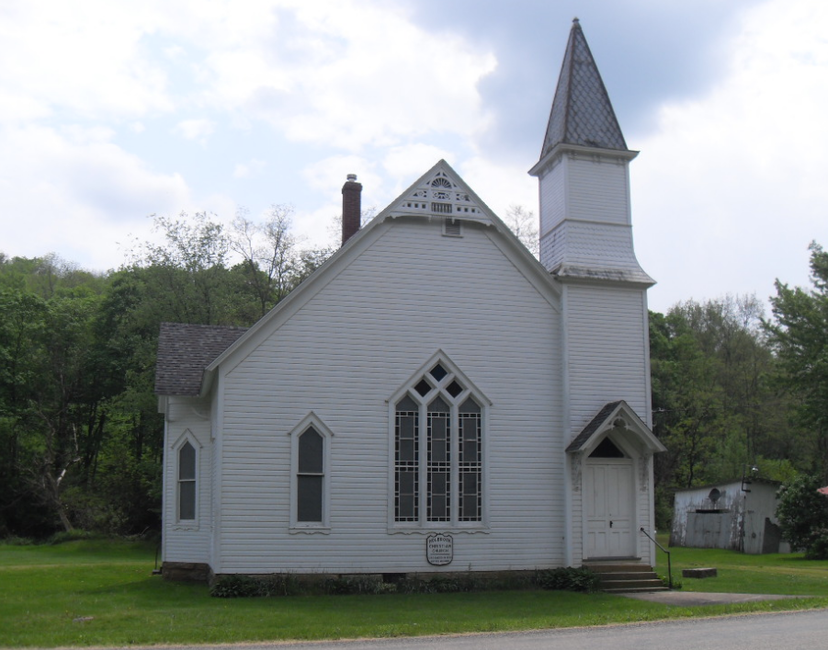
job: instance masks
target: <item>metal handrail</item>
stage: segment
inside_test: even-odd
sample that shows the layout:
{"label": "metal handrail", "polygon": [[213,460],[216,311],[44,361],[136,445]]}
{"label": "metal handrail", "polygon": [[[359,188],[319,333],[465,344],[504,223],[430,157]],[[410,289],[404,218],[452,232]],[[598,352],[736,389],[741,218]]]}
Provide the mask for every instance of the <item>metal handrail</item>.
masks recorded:
{"label": "metal handrail", "polygon": [[640,531],[646,536],[662,551],[667,555],[668,571],[668,585],[671,590],[673,586],[671,564],[671,552],[665,548],[642,527],[641,526]]}

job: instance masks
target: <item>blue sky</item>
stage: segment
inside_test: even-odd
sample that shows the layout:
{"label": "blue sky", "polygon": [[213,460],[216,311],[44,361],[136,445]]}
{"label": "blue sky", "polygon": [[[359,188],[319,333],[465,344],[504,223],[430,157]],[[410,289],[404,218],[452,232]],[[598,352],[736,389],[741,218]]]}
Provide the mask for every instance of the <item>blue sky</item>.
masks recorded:
{"label": "blue sky", "polygon": [[579,17],[630,147],[642,152],[631,165],[634,233],[639,262],[659,283],[650,292],[651,307],[662,312],[678,301],[750,293],[766,300],[777,277],[792,284],[808,284],[808,245],[813,239],[828,246],[828,38],[828,4],[820,0],[582,0],[490,2],[486,0],[145,0],[139,3],[104,0],[5,0],[0,6],[0,250],[7,255],[38,256],[51,252],[92,271],[119,267],[132,238],[152,238],[148,215],[207,210],[228,223],[242,206],[255,218],[273,204],[293,204],[295,229],[308,246],[332,243],[331,222],[338,212],[345,175],[356,172],[364,186],[363,205],[382,208],[441,157],[446,159],[496,212],[503,215],[511,204],[537,211],[537,181],[525,174],[537,159],[572,17]]}

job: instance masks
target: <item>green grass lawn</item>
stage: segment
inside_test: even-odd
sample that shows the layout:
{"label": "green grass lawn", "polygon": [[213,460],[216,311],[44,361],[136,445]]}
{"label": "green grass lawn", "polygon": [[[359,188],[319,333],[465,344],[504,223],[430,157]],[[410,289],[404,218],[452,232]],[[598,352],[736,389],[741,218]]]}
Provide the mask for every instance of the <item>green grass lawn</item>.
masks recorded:
{"label": "green grass lawn", "polygon": [[730,552],[673,549],[674,575],[686,566],[717,566],[720,577],[695,581],[683,578],[684,590],[757,592],[810,595],[817,598],[694,608],[673,607],[602,594],[586,595],[560,592],[522,591],[424,595],[325,596],[224,600],[209,597],[206,586],[171,583],[151,574],[154,564],[154,550],[146,545],[122,542],[83,540],[51,546],[0,546],[0,646],[62,646],[232,642],[298,639],[330,639],[517,630],[615,623],[728,613],[828,606],[828,562],[806,562],[799,556],[745,556]]}
{"label": "green grass lawn", "polygon": [[[680,581],[684,591],[721,592],[765,594],[810,595],[828,598],[828,561],[817,561],[805,560],[802,554],[782,554],[748,555],[732,551],[712,549],[671,548],[674,581]],[[718,571],[717,578],[699,579],[681,578],[682,568],[716,567]],[[666,576],[667,569],[665,555],[659,552],[659,564],[657,568],[659,575]],[[658,539],[666,548],[666,540]]]}

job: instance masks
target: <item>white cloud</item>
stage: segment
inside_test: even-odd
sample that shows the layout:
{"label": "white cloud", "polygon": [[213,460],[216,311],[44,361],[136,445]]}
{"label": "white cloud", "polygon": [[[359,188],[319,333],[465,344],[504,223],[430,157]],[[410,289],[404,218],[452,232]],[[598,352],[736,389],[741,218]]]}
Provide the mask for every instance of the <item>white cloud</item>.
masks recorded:
{"label": "white cloud", "polygon": [[263,21],[269,27],[248,35],[250,39],[215,48],[205,63],[212,75],[212,87],[207,91],[208,99],[226,109],[247,111],[272,124],[293,139],[352,149],[372,144],[387,146],[403,139],[437,133],[473,133],[485,127],[488,121],[475,85],[497,64],[493,55],[446,31],[427,32],[410,23],[395,5],[346,2],[281,3],[280,20]]}
{"label": "white cloud", "polygon": [[65,108],[85,117],[118,116],[139,116],[151,110],[168,111],[171,106],[166,87],[166,77],[161,68],[147,57],[141,46],[141,38],[158,26],[149,8],[141,9],[142,4],[128,5],[100,0],[83,0],[76,2],[50,2],[46,0],[10,0],[0,11],[0,59],[5,62],[0,68],[0,102],[3,120],[24,120],[51,115]]}
{"label": "white cloud", "polygon": [[210,119],[201,118],[195,119],[182,120],[174,127],[173,132],[187,139],[197,141],[205,145],[207,137],[215,131],[216,123]]}
{"label": "white cloud", "polygon": [[[493,38],[495,17],[484,9],[460,32],[450,21],[421,26],[408,20],[408,1],[352,0],[145,0],[140,3],[113,3],[109,0],[7,0],[0,5],[0,147],[0,209],[17,223],[1,243],[9,254],[39,255],[53,248],[64,257],[101,268],[100,257],[150,212],[208,209],[231,216],[237,203],[261,208],[275,196],[297,203],[296,225],[313,241],[325,236],[331,218],[341,210],[340,189],[347,173],[357,173],[364,185],[363,206],[383,207],[440,158],[445,158],[499,215],[514,203],[537,211],[537,185],[525,172],[534,160],[513,166],[514,150],[495,158],[476,148],[481,132],[496,129],[477,87],[500,63],[513,75],[522,55],[544,56],[546,31],[531,30]],[[807,243],[813,238],[828,244],[825,228],[828,119],[827,52],[820,28],[828,22],[828,4],[811,0],[768,0],[744,14],[743,28],[718,66],[727,70],[720,85],[705,96],[661,107],[656,133],[633,143],[643,154],[631,165],[636,244],[643,267],[661,282],[652,292],[655,307],[662,296],[706,297],[760,286],[770,293],[773,276],[807,284]],[[518,38],[535,39],[498,58],[490,47],[513,46]],[[508,106],[518,100],[512,95],[491,100]],[[195,155],[189,140],[200,142],[206,155]],[[559,66],[557,45],[547,85]],[[83,253],[84,237],[95,245],[88,256]],[[229,197],[227,187],[246,195]]]}
{"label": "white cloud", "polygon": [[772,294],[774,277],[807,285],[807,245],[811,239],[827,241],[828,184],[825,179],[828,168],[828,122],[823,118],[828,104],[828,44],[822,31],[828,20],[828,4],[803,1],[766,4],[748,13],[740,36],[733,41],[727,77],[708,97],[661,107],[658,132],[639,144],[643,153],[632,165],[633,198],[636,245],[643,267],[661,283],[651,293],[656,308],[667,309],[660,296],[675,295],[699,299],[758,290],[760,299]]}
{"label": "white cloud", "polygon": [[538,183],[536,178],[529,176],[526,168],[504,164],[497,160],[478,156],[470,159],[464,163],[460,171],[464,178],[478,195],[500,218],[504,218],[509,207],[517,205],[537,215]]}
{"label": "white cloud", "polygon": [[413,182],[441,159],[446,160],[450,165],[454,157],[453,153],[437,145],[425,143],[417,143],[389,148],[382,161],[383,168],[390,177],[399,179],[394,191],[398,194],[405,190],[411,182]]}
{"label": "white cloud", "polygon": [[234,168],[233,175],[234,178],[247,178],[253,176],[259,176],[266,166],[266,162],[258,159],[253,159],[246,163],[237,163]]}
{"label": "white cloud", "polygon": [[119,266],[124,257],[114,243],[126,244],[125,232],[139,234],[147,230],[146,215],[157,210],[175,211],[190,203],[189,189],[181,176],[154,173],[139,159],[109,142],[102,131],[94,129],[86,131],[77,127],[61,132],[45,127],[21,127],[0,130],[0,149],[15,155],[0,157],[0,214],[4,214],[3,251],[9,254],[32,257],[53,251],[70,260],[84,259],[84,265],[100,270]]}
{"label": "white cloud", "polygon": [[302,175],[310,188],[320,193],[328,195],[338,195],[347,178],[347,174],[353,173],[357,174],[359,182],[366,186],[378,187],[382,182],[382,176],[375,172],[376,163],[369,159],[358,155],[337,155],[328,157],[305,167],[302,171]]}

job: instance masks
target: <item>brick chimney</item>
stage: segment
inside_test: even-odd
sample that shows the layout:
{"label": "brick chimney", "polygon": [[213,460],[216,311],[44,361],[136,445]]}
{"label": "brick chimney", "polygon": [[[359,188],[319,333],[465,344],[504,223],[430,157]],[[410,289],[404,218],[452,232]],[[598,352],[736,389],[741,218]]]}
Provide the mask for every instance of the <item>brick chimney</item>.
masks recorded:
{"label": "brick chimney", "polygon": [[361,219],[361,198],[362,184],[356,182],[357,177],[356,174],[348,174],[347,179],[342,188],[342,246],[360,229]]}

